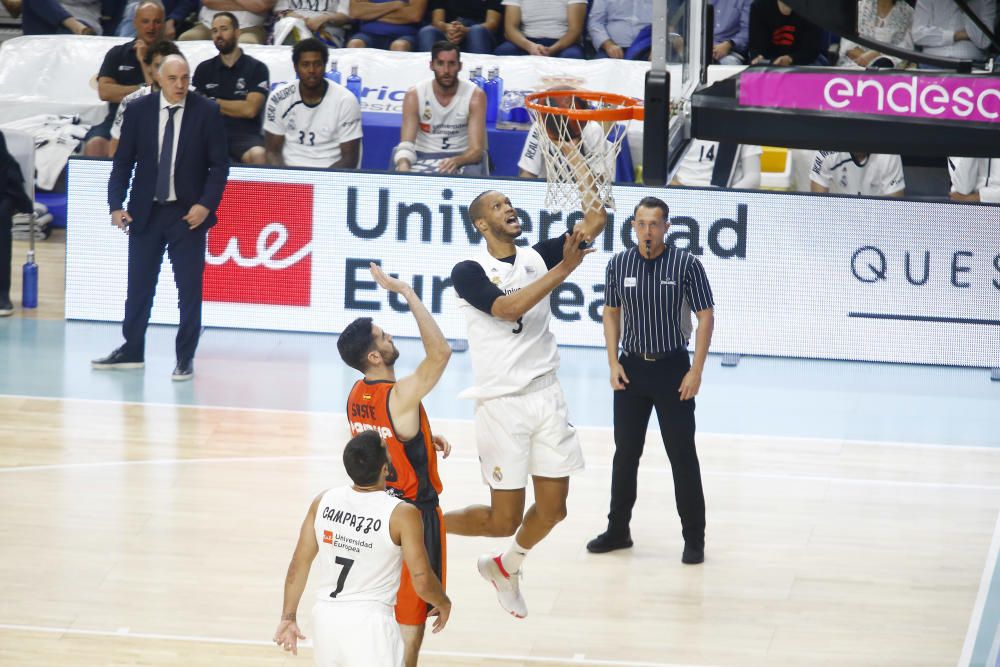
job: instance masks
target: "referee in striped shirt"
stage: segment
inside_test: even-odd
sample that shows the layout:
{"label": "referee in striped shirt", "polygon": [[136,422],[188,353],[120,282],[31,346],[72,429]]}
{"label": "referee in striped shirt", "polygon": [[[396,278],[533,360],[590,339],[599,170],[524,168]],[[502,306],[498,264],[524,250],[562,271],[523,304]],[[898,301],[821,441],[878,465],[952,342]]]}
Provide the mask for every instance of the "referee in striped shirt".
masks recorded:
{"label": "referee in striped shirt", "polygon": [[[655,408],[663,439],[672,470],[677,510],[681,520],[684,545],[682,563],[696,564],[704,561],[705,505],[695,441],[695,397],[699,389],[714,324],[712,292],[702,264],[689,252],[665,245],[665,235],[669,226],[668,205],[657,197],[646,197],[636,206],[632,225],[637,238],[637,245],[613,256],[607,267],[603,323],[614,398],[614,431],[615,445],[608,530],[587,543],[588,552],[603,553],[632,546],[629,523],[636,498],[637,474],[651,412]],[[693,364],[688,355],[692,310],[699,319]]]}

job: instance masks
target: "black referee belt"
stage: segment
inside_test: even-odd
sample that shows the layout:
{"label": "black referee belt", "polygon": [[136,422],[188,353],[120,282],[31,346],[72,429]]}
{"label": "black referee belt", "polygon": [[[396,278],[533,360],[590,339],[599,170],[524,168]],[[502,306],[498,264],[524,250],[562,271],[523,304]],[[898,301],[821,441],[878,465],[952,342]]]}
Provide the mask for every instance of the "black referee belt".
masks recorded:
{"label": "black referee belt", "polygon": [[666,352],[653,353],[649,353],[629,351],[624,351],[624,354],[629,357],[633,357],[644,361],[651,362],[658,361],[673,357],[678,356],[682,353],[687,355],[687,350],[679,347],[678,349]]}

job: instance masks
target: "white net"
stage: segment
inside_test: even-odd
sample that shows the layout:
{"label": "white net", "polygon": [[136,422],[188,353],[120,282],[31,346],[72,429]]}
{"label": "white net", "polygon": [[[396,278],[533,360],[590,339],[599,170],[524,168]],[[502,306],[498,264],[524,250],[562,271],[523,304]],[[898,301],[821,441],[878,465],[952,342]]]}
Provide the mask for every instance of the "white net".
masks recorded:
{"label": "white net", "polygon": [[584,208],[596,201],[610,209],[614,208],[612,188],[615,178],[617,157],[627,134],[630,118],[623,120],[589,120],[572,112],[623,109],[620,96],[590,93],[570,94],[549,94],[536,98],[528,107],[539,142],[547,180],[546,206],[567,210]]}

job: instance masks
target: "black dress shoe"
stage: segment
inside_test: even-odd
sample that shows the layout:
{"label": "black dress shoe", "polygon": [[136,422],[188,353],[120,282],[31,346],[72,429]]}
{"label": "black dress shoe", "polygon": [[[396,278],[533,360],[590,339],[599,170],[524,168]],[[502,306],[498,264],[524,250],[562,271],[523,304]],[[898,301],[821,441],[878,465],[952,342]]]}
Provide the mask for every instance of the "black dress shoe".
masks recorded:
{"label": "black dress shoe", "polygon": [[590,553],[606,553],[615,550],[633,547],[633,543],[628,532],[623,534],[606,531],[587,543],[586,548]]}
{"label": "black dress shoe", "polygon": [[126,354],[124,346],[115,350],[107,356],[102,358],[96,359],[91,362],[92,368],[100,370],[119,369],[137,369],[145,367],[143,359]]}
{"label": "black dress shoe", "polygon": [[172,381],[185,381],[193,379],[193,362],[189,360],[187,361],[178,361],[172,374]]}
{"label": "black dress shoe", "polygon": [[12,303],[8,297],[0,298],[0,317],[5,317],[10,316],[14,313],[14,308]]}
{"label": "black dress shoe", "polygon": [[704,546],[690,543],[686,543],[682,555],[682,563],[687,564],[699,564],[704,562]]}

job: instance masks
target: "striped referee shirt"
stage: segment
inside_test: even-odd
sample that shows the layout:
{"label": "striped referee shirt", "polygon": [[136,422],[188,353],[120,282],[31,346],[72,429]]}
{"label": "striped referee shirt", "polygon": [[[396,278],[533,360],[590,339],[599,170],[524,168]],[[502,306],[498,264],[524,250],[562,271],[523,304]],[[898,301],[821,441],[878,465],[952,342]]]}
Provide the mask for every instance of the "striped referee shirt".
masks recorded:
{"label": "striped referee shirt", "polygon": [[627,352],[651,354],[665,353],[687,347],[692,330],[691,313],[712,307],[714,303],[710,286],[702,264],[691,253],[668,245],[658,257],[650,260],[643,258],[636,247],[618,253],[609,261],[606,272],[606,306],[622,309],[624,314],[621,347]]}

